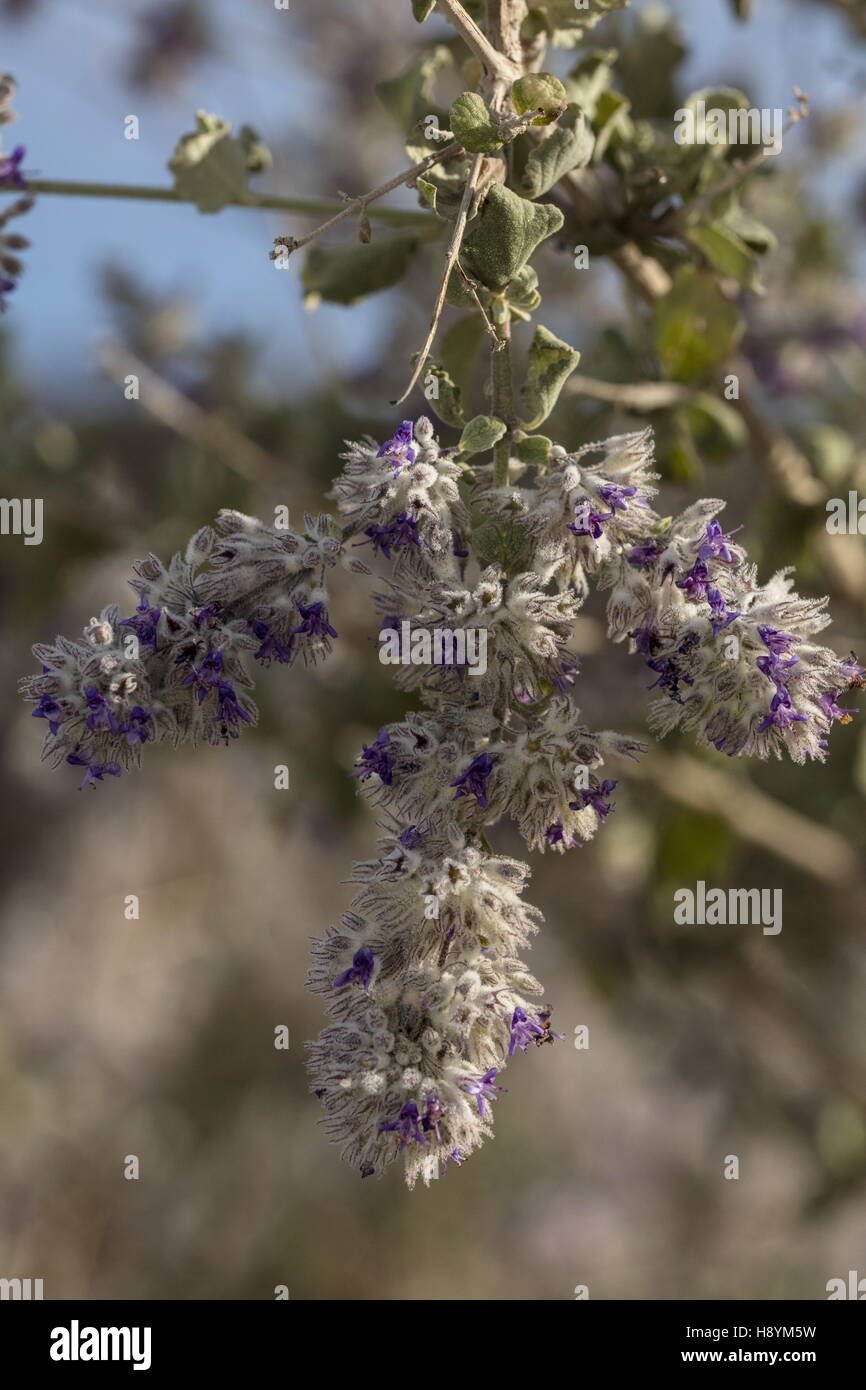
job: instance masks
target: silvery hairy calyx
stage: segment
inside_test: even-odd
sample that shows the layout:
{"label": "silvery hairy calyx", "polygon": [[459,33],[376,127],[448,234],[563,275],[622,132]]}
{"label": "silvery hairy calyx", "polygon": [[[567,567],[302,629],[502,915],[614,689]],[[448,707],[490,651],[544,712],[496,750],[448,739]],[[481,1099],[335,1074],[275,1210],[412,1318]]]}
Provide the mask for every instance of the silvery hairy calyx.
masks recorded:
{"label": "silvery hairy calyx", "polygon": [[762,586],[736,538],[718,519],[724,503],[705,499],[671,520],[653,509],[652,435],[647,430],[569,451],[554,444],[545,468],[514,463],[506,486],[495,485],[492,463],[462,462],[459,449],[441,449],[428,418],[404,422],[390,441],[352,443],[334,490],[340,519],[307,517],[303,535],[273,528],[235,512],[225,512],[166,567],[151,555],[134,568],[138,606],[124,619],[113,606],[90,620],[81,637],[35,648],[43,672],[23,682],[47,728],[45,756],[78,767],[89,785],[139,762],[146,743],[204,741],[228,744],[256,719],[250,668],[325,657],[337,635],[328,614],[327,572],[337,562],[369,573],[358,552],[382,557],[389,573],[372,599],[382,629],[476,628],[486,631],[488,662],[482,674],[449,663],[399,666],[397,680],[417,693],[418,711],[380,730],[358,757],[354,773],[381,820],[377,857],[353,866],[353,909],[316,946],[311,986],[326,997],[333,1021],[311,1047],[312,1087],[324,1107],[328,1132],[363,1176],[378,1173],[399,1157],[410,1185],[462,1163],[490,1132],[508,1059],[555,1039],[550,1004],[521,958],[541,915],[521,897],[530,869],[492,849],[487,832],[504,817],[513,820],[530,851],[566,853],[591,839],[611,814],[620,768],[642,753],[642,743],[622,733],[587,728],[574,697],[581,662],[569,646],[574,619],[592,586],[608,593],[609,636],[627,643],[651,674],[650,726],[661,733],[680,725],[727,755],[823,760],[831,727],[851,717],[838,700],[864,673],[813,639],[826,622],[825,601],[800,599],[784,571]]}
{"label": "silvery hairy calyx", "polygon": [[[738,189],[752,165],[730,171],[726,149],[681,150],[670,131],[630,118],[613,88],[615,55],[590,50],[562,80],[539,69],[548,46],[580,47],[585,33],[625,0],[473,4],[437,0],[459,37],[412,64],[384,98],[406,129],[412,168],[343,208],[304,239],[279,238],[280,259],[356,216],[358,244],[313,247],[302,272],[307,299],[348,303],[397,283],[425,238],[373,234],[368,207],[401,183],[415,186],[431,241],[447,248],[430,327],[401,402],[419,385],[449,436],[428,418],[395,420],[391,439],[350,443],[332,493],[334,515],[307,516],[298,532],[226,510],[166,566],[151,554],[133,568],[137,606],[125,616],[113,605],[91,618],[80,637],[35,648],[41,670],[23,685],[46,729],[45,758],[78,769],[82,791],[119,776],[155,742],[230,744],[256,721],[252,669],[325,659],[337,637],[327,581],[337,564],[367,577],[381,644],[401,643],[395,679],[416,705],[405,718],[371,732],[351,773],[380,827],[376,857],[354,865],[352,909],[316,945],[311,987],[324,996],[332,1020],[310,1049],[311,1088],[324,1108],[326,1129],[362,1177],[401,1161],[410,1187],[462,1164],[491,1131],[509,1060],[557,1040],[552,1005],[522,960],[541,916],[523,897],[530,869],[493,848],[493,826],[511,820],[531,853],[572,853],[594,837],[614,810],[617,784],[645,745],[627,733],[588,728],[576,700],[581,659],[573,648],[575,619],[593,588],[606,595],[609,638],[628,645],[651,697],[648,728],[660,737],[678,728],[726,756],[823,761],[834,722],[850,722],[843,692],[864,682],[859,664],[816,642],[827,621],[826,600],[800,598],[786,569],[762,584],[742,545],[742,527],[722,523],[723,501],[700,500],[672,519],[657,511],[652,432],[644,429],[571,449],[536,431],[552,414],[580,355],[540,323],[532,333],[521,390],[515,393],[511,341],[542,302],[533,256],[564,227],[563,202],[595,207],[589,219],[615,218],[618,263],[647,298],[676,288],[675,308],[656,315],[658,363],[676,368],[684,319],[705,324],[707,393],[737,337],[730,329],[731,245],[747,291],[772,240],[738,204]],[[229,127],[200,112],[201,138],[186,137],[173,163],[205,211],[225,205],[218,148]],[[474,87],[428,118],[435,75],[444,64]],[[485,398],[465,344],[490,347]],[[462,312],[448,345],[432,356],[446,305]],[[412,0],[420,24],[432,16],[434,0]],[[653,255],[675,247],[673,279]],[[586,193],[616,191],[608,211]],[[464,411],[474,391],[482,414]]]}

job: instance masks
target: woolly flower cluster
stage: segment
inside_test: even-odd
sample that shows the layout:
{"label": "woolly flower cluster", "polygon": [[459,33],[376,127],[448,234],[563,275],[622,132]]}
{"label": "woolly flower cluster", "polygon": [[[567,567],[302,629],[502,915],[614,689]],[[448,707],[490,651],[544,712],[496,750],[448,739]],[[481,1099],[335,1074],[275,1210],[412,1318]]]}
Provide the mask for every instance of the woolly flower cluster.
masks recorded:
{"label": "woolly flower cluster", "polygon": [[136,564],[131,584],[140,601],[126,619],[113,604],[91,619],[79,640],[63,638],[33,647],[42,672],[21,681],[22,694],[37,705],[32,714],[47,725],[43,756],[53,765],[65,762],[83,770],[82,788],[121,774],[122,769],[139,765],[143,746],[152,741],[228,743],[257,720],[257,708],[247,693],[252,686],[247,662],[290,664],[300,656],[308,663],[327,653],[336,634],[328,619],[325,573],[340,555],[340,539],[332,535],[328,517],[306,517],[304,534],[270,527],[234,511],[223,511],[214,527],[201,528],[167,568],[153,554]]}
{"label": "woolly flower cluster", "polygon": [[[495,484],[492,469],[440,448],[428,421],[404,422],[390,441],[349,444],[334,494],[346,530],[391,565],[375,601],[383,634],[399,635],[409,655],[397,668],[397,684],[419,693],[421,708],[386,726],[362,749],[353,774],[392,827],[378,860],[355,868],[354,880],[364,885],[342,927],[319,942],[312,986],[326,994],[335,1021],[312,1047],[313,1086],[325,1109],[327,1130],[365,1176],[402,1155],[410,1186],[462,1161],[488,1132],[503,1068],[516,1049],[553,1039],[549,1011],[529,1002],[538,989],[515,954],[537,919],[517,898],[528,870],[490,852],[484,829],[508,816],[531,850],[565,852],[591,839],[613,810],[609,762],[639,757],[644,745],[630,736],[587,728],[572,697],[581,661],[571,648],[574,620],[591,586],[608,591],[609,633],[643,656],[654,678],[650,726],[662,734],[680,724],[727,753],[823,758],[829,726],[850,716],[837,702],[842,690],[862,681],[860,666],[808,640],[825,624],[825,600],[800,600],[785,573],[760,588],[742,549],[717,519],[722,503],[704,500],[672,520],[657,515],[651,431],[620,436],[570,453],[555,445],[542,472],[513,464],[507,487]],[[472,632],[488,654],[485,666],[471,669],[441,640],[437,649],[416,639],[433,631],[443,637]]]}
{"label": "woolly flower cluster", "polygon": [[140,758],[143,744],[165,738],[227,743],[256,718],[247,663],[311,662],[328,653],[333,638],[324,579],[339,558],[356,572],[371,573],[360,552],[383,569],[374,602],[383,638],[402,647],[396,682],[417,695],[419,707],[385,727],[361,750],[353,775],[384,821],[378,858],[353,867],[358,893],[342,924],[316,944],[311,986],[326,997],[333,1021],[310,1047],[312,1088],[324,1107],[327,1131],[362,1175],[380,1174],[399,1156],[411,1187],[463,1162],[489,1132],[509,1058],[557,1037],[538,985],[519,958],[541,917],[520,898],[529,869],[491,849],[486,829],[509,817],[530,850],[564,853],[592,839],[614,809],[611,767],[641,756],[644,744],[627,734],[589,729],[572,697],[581,662],[572,647],[575,619],[591,586],[608,593],[608,635],[642,657],[651,675],[650,728],[661,735],[679,726],[730,756],[825,758],[832,724],[851,720],[842,693],[865,682],[860,665],[813,641],[828,621],[825,600],[799,598],[787,570],[761,585],[737,538],[718,521],[722,502],[703,500],[671,520],[656,513],[651,431],[623,435],[570,452],[554,444],[544,467],[513,462],[506,486],[490,464],[440,446],[429,420],[404,421],[390,441],[350,443],[333,492],[342,521],[307,517],[301,535],[226,511],[165,568],[153,555],[134,567],[139,606],[124,620],[112,606],[88,624],[82,639],[34,648],[43,670],[23,686],[47,726],[46,757],[84,768],[84,784],[94,784]]}
{"label": "woolly flower cluster", "polygon": [[457,827],[425,832],[412,824],[382,840],[378,859],[354,865],[352,881],[362,886],[342,926],[317,943],[310,985],[327,998],[334,1021],[310,1047],[313,1088],[324,1107],[328,1135],[343,1146],[344,1157],[365,1176],[377,1174],[402,1155],[409,1187],[463,1162],[492,1130],[493,1105],[504,1091],[497,1081],[505,1061],[516,1052],[552,1039],[550,1013],[533,999],[542,991],[516,954],[540,922],[540,914],[519,898],[529,870],[517,861],[492,854]]}

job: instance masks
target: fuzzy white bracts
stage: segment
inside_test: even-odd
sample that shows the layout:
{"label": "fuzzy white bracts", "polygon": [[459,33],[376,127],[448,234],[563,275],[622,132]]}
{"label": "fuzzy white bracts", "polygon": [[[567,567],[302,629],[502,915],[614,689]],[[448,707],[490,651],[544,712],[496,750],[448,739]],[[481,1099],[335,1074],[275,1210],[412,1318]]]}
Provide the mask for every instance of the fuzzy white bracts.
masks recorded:
{"label": "fuzzy white bracts", "polygon": [[[392,575],[375,599],[385,639],[402,643],[396,682],[419,693],[422,709],[380,729],[354,768],[364,791],[397,826],[378,861],[355,869],[364,886],[341,929],[319,943],[312,985],[326,994],[336,1021],[312,1047],[311,1070],[330,1133],[365,1176],[402,1155],[410,1186],[464,1159],[487,1134],[503,1068],[516,1049],[551,1039],[550,1014],[527,1000],[537,988],[515,954],[535,920],[514,894],[528,871],[487,851],[485,828],[507,817],[515,823],[530,850],[564,852],[592,838],[613,809],[608,762],[641,755],[638,739],[585,727],[571,698],[580,660],[570,649],[574,620],[591,585],[609,591],[609,634],[642,654],[655,677],[650,723],[660,733],[680,723],[725,752],[824,757],[829,725],[850,715],[835,702],[840,691],[863,680],[857,664],[807,640],[825,624],[824,601],[801,600],[782,574],[761,589],[742,549],[716,521],[722,503],[703,500],[672,521],[656,514],[650,430],[567,451],[555,445],[540,477],[513,464],[508,487],[494,486],[491,465],[465,467],[438,447],[427,420],[404,423],[390,442],[350,445],[334,491],[343,519],[391,563]],[[484,648],[486,664],[472,668],[454,653]],[[461,649],[444,639],[472,633]]]}
{"label": "fuzzy white bracts", "polygon": [[80,640],[63,639],[33,647],[43,672],[21,681],[22,694],[37,704],[34,716],[45,720],[48,728],[42,756],[54,765],[64,762],[84,769],[83,788],[138,764],[146,742],[228,743],[257,721],[257,708],[247,693],[253,684],[246,662],[290,664],[300,656],[309,663],[326,654],[336,634],[328,619],[325,573],[340,555],[341,544],[328,517],[306,517],[304,534],[272,528],[236,512],[222,512],[215,528],[202,527],[167,567],[153,554],[136,564],[131,585],[140,598],[137,609],[125,619],[114,604],[88,623]]}
{"label": "fuzzy white bracts", "polygon": [[91,786],[138,760],[145,741],[229,741],[256,718],[246,662],[290,664],[327,655],[336,633],[329,620],[326,575],[338,559],[369,574],[356,546],[388,561],[391,569],[374,601],[383,639],[395,647],[398,685],[417,693],[420,708],[381,729],[359,756],[353,774],[389,827],[378,857],[352,871],[359,891],[341,926],[316,944],[311,985],[326,996],[333,1021],[310,1048],[311,1087],[324,1105],[327,1131],[362,1175],[379,1174],[399,1156],[410,1186],[462,1162],[489,1133],[507,1060],[555,1037],[539,986],[519,958],[541,917],[520,898],[529,869],[493,852],[486,830],[507,817],[531,850],[564,853],[590,840],[614,810],[612,768],[645,751],[635,737],[587,728],[572,697],[581,662],[571,647],[575,618],[591,585],[608,593],[609,636],[642,655],[653,678],[649,726],[660,735],[680,725],[727,754],[824,759],[831,725],[851,720],[841,692],[864,682],[861,666],[812,640],[828,622],[825,599],[800,599],[786,570],[762,586],[739,543],[717,520],[724,503],[703,499],[672,520],[656,513],[651,431],[625,435],[569,453],[554,445],[543,471],[513,461],[507,487],[494,484],[493,466],[440,447],[429,421],[404,422],[389,442],[350,444],[334,491],[343,523],[308,516],[299,534],[228,511],[197,534],[167,569],[152,555],[134,567],[139,607],[124,620],[113,606],[89,622],[82,639],[35,647],[43,671],[22,684],[47,727],[46,757],[82,767]]}
{"label": "fuzzy white bracts", "polygon": [[354,866],[353,881],[363,885],[341,927],[315,945],[311,987],[325,995],[335,1021],[310,1048],[313,1089],[325,1108],[327,1133],[342,1145],[345,1158],[365,1176],[382,1172],[396,1157],[403,1157],[408,1185],[437,1176],[452,1162],[459,1164],[492,1132],[492,1106],[503,1091],[496,1080],[510,1054],[551,1037],[548,1011],[532,1000],[541,989],[516,954],[538,928],[540,914],[520,900],[529,869],[513,860],[490,854],[453,826],[441,833],[409,826],[382,841],[379,859]]}

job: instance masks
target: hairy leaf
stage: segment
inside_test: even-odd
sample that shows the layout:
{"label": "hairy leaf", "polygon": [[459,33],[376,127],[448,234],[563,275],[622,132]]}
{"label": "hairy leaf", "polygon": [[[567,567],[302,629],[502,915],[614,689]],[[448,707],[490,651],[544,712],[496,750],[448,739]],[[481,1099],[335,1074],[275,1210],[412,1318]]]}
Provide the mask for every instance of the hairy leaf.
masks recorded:
{"label": "hairy leaf", "polygon": [[418,245],[418,238],[410,234],[403,233],[385,237],[378,237],[369,244],[354,243],[335,247],[316,244],[310,248],[303,268],[302,281],[307,303],[312,306],[320,300],[349,305],[367,296],[395,285],[404,277],[410,260]]}
{"label": "hairy leaf", "polygon": [[518,79],[511,88],[511,99],[515,110],[520,116],[536,110],[540,113],[531,123],[535,126],[546,126],[559,117],[568,102],[565,88],[560,80],[550,73],[540,72],[526,75]]}
{"label": "hairy leaf", "polygon": [[429,357],[424,367],[421,380],[425,397],[433,410],[442,422],[457,427],[462,427],[465,423],[461,390],[444,366]]}
{"label": "hairy leaf", "polygon": [[517,442],[514,449],[515,456],[522,462],[542,470],[547,466],[553,441],[544,435],[529,435]]}
{"label": "hairy leaf", "polygon": [[179,196],[194,202],[200,212],[212,213],[243,197],[247,190],[249,173],[269,167],[270,155],[250,126],[242,127],[237,137],[232,137],[230,124],[200,109],[196,114],[197,130],[181,137],[167,166],[174,176],[174,187]]}
{"label": "hairy leaf", "polygon": [[463,264],[468,273],[492,290],[503,291],[523,267],[540,242],[560,228],[565,220],[562,213],[555,205],[531,203],[502,185],[493,184],[478,214],[471,224],[463,243]]}
{"label": "hairy leaf", "polygon": [[449,125],[455,137],[466,150],[475,153],[490,153],[500,148],[503,142],[499,132],[498,121],[480,95],[473,92],[465,92],[455,100],[450,109]]}
{"label": "hairy leaf", "polygon": [[575,47],[581,42],[585,34],[599,23],[607,14],[627,7],[631,0],[583,0],[579,5],[573,0],[536,0],[524,29],[527,35],[546,32],[552,46],[565,47]]}
{"label": "hairy leaf", "polygon": [[530,199],[539,198],[551,188],[566,174],[587,164],[592,156],[595,137],[579,106],[571,104],[551,134],[530,150],[526,158],[520,184],[521,192]]}
{"label": "hairy leaf", "polygon": [[470,420],[463,430],[459,443],[460,451],[467,456],[485,452],[493,447],[505,435],[507,427],[504,421],[485,415],[479,415]]}
{"label": "hairy leaf", "polygon": [[569,376],[576,368],[580,359],[580,353],[556,337],[540,324],[536,329],[529,351],[528,373],[521,392],[522,408],[525,418],[522,422],[527,429],[535,429],[549,416],[556,404],[562,387]]}

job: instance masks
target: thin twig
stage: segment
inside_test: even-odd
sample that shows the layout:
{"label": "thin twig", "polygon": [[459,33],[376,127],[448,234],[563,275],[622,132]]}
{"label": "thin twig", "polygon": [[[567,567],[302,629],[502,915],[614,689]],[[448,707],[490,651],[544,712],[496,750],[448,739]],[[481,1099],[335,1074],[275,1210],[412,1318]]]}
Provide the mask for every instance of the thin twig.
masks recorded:
{"label": "thin twig", "polygon": [[97,346],[96,355],[107,376],[121,387],[129,375],[138,376],[140,388],[139,403],[158,421],[202,449],[218,454],[226,466],[247,480],[260,481],[277,473],[276,461],[261,448],[218,417],[210,414],[158,374],[123,345],[106,340]]}
{"label": "thin twig", "polygon": [[463,7],[458,0],[437,0],[439,10],[449,19],[471,51],[483,65],[490,75],[504,82],[511,83],[521,75],[521,70],[504,54],[498,51]]}
{"label": "thin twig", "polygon": [[484,158],[483,154],[475,154],[466,182],[459,210],[455,221],[446,256],[446,264],[427,337],[418,357],[409,383],[402,395],[391,404],[398,405],[405,401],[417,383],[433,344],[444,307],[450,277],[459,256],[469,211]]}
{"label": "thin twig", "polygon": [[[54,195],[193,204],[193,200],[179,196],[173,188],[156,186],[67,181],[63,180],[27,179],[27,192],[42,195]],[[345,212],[344,206],[335,200],[325,199],[304,199],[248,192],[230,200],[227,205],[254,209],[284,211],[307,216],[322,216],[338,208]],[[425,212],[390,208],[372,208],[370,215],[382,221],[397,225],[430,226],[429,214]],[[14,194],[20,196],[19,190],[9,186],[0,186],[0,194]],[[441,150],[436,158],[442,159]]]}
{"label": "thin twig", "polygon": [[484,307],[478,294],[476,282],[467,275],[458,258],[454,263],[462,279],[465,287],[483,320],[486,330],[492,341],[492,350],[496,352],[501,350],[504,345],[503,341],[499,336]]}
{"label": "thin twig", "polygon": [[[279,237],[275,238],[275,247],[282,247],[287,254],[304,247],[350,216],[367,212],[369,205],[391,191],[413,180],[445,160],[464,153],[463,148],[458,141],[454,141],[403,172],[395,176],[371,192],[353,199],[349,199],[341,209],[303,238]],[[277,257],[280,252],[276,251],[271,255]],[[424,214],[425,218],[429,223],[429,214]]]}

